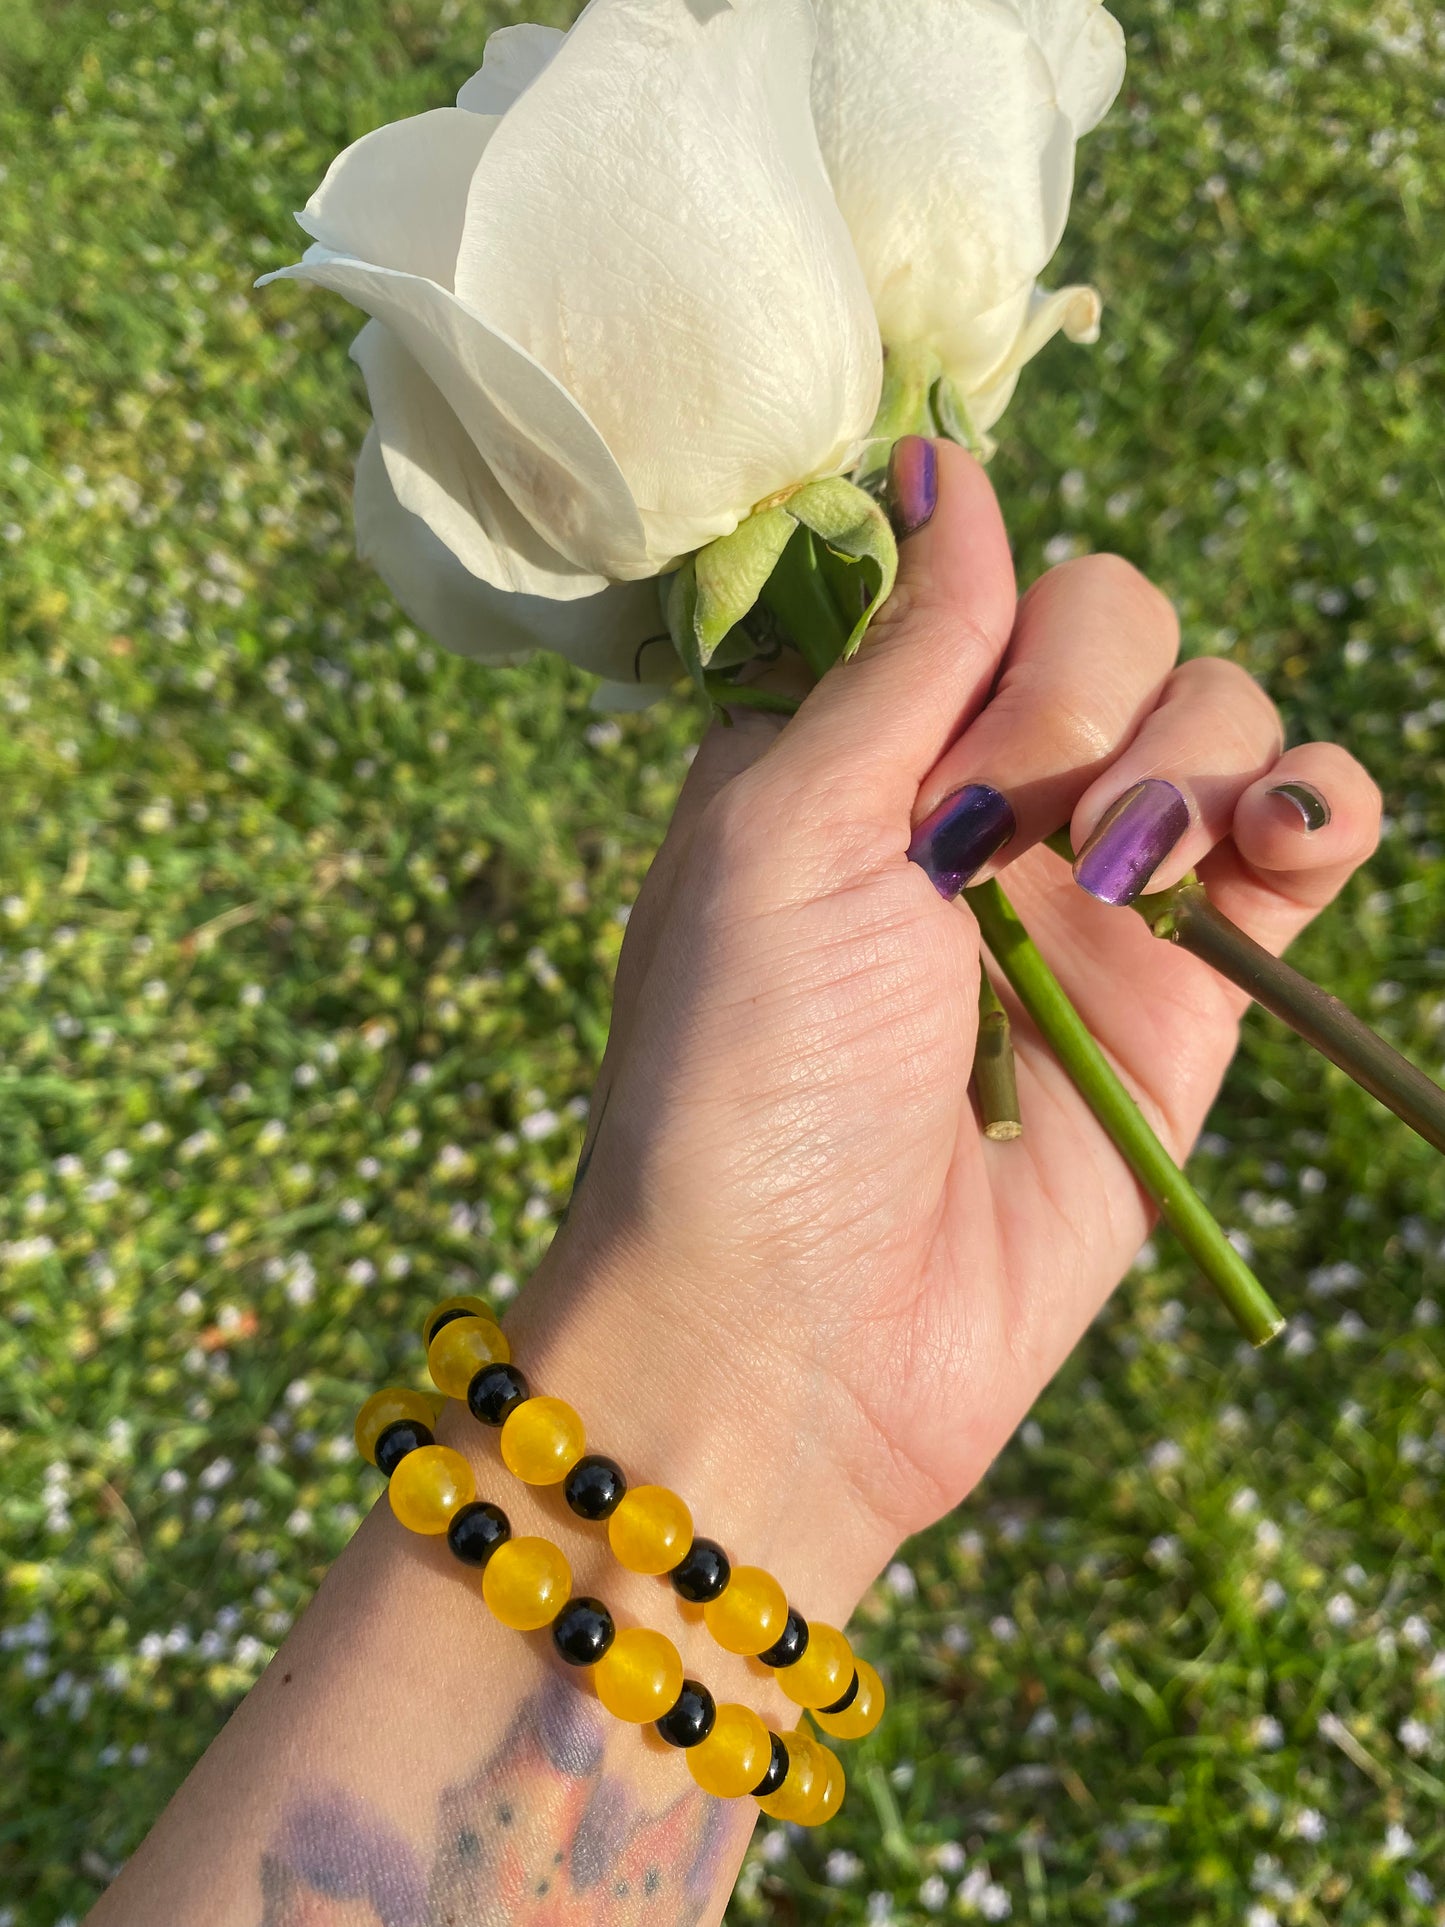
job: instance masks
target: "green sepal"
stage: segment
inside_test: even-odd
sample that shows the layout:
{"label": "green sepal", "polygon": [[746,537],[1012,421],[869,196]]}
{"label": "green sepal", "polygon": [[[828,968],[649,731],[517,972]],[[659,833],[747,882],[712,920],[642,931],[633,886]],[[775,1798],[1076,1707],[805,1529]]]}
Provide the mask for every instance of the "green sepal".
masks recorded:
{"label": "green sepal", "polygon": [[756,512],[731,533],[700,550],[695,558],[696,600],[694,623],[700,660],[706,669],[731,631],[752,610],[794,532],[794,519],[785,508],[776,507]]}
{"label": "green sepal", "polygon": [[[859,568],[865,585],[862,610],[855,617],[849,609],[843,620],[851,625],[840,659],[847,660],[856,653],[873,618],[894,587],[898,569],[898,550],[893,531],[881,507],[866,491],[844,478],[833,478],[806,485],[787,500],[787,512],[826,545],[827,550]],[[837,600],[836,575],[833,592]]]}
{"label": "green sepal", "polygon": [[865,481],[886,467],[893,445],[906,434],[932,434],[935,430],[930,401],[942,367],[935,351],[918,343],[900,347],[890,346],[885,349],[883,388],[879,408],[869,435],[866,452],[856,472],[857,480]]}
{"label": "green sepal", "polygon": [[932,392],[932,411],[941,435],[968,450],[982,461],[988,461],[996,450],[996,441],[975,426],[968,405],[951,379],[943,376],[935,385]]}
{"label": "green sepal", "polygon": [[666,612],[669,631],[680,658],[699,691],[706,692],[705,668],[700,656],[696,618],[698,595],[695,557],[688,557],[678,568],[671,581],[668,593]]}

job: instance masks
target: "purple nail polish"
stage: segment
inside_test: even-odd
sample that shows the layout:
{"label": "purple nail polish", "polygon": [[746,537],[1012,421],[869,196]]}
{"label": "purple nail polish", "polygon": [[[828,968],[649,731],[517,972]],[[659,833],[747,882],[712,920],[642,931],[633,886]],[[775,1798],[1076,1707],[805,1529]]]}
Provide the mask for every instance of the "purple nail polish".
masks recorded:
{"label": "purple nail polish", "polygon": [[1272,787],[1268,793],[1285,801],[1297,810],[1302,820],[1306,833],[1312,834],[1328,826],[1332,819],[1332,810],[1327,800],[1319,790],[1312,785],[1301,781],[1288,781]]}
{"label": "purple nail polish", "polygon": [[1130,905],[1144,892],[1155,872],[1186,834],[1192,820],[1186,797],[1170,782],[1152,777],[1133,786],[1110,807],[1076,859],[1073,871],[1077,884],[1100,901],[1117,906]]}
{"label": "purple nail polish", "polygon": [[936,510],[939,490],[937,449],[933,442],[924,437],[911,435],[901,438],[894,448],[890,460],[888,490],[889,509],[895,533],[900,541],[917,532],[930,522]]}
{"label": "purple nail polish", "polygon": [[1017,827],[1014,811],[1005,796],[986,784],[970,784],[948,797],[917,827],[908,851],[909,859],[921,867],[944,899],[952,901],[1013,837]]}

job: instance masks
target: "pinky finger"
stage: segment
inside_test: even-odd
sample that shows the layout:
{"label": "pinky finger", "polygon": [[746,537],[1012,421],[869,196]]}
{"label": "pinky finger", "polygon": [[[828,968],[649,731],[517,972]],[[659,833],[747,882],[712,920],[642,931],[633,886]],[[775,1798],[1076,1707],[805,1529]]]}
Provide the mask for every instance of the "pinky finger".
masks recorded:
{"label": "pinky finger", "polygon": [[1218,907],[1269,949],[1281,952],[1320,910],[1333,900],[1357,868],[1374,853],[1380,838],[1382,804],[1378,786],[1356,759],[1337,744],[1317,743],[1291,750],[1242,794],[1235,808],[1231,837],[1203,865],[1200,873]]}

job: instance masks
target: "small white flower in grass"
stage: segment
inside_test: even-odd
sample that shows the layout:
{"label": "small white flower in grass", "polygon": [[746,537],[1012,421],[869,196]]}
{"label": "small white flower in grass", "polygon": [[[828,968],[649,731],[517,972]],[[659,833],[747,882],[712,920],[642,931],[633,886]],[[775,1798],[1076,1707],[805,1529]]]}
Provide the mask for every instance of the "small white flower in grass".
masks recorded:
{"label": "small white flower in grass", "polygon": [[1389,1826],[1382,1849],[1383,1858],[1387,1861],[1393,1862],[1406,1857],[1414,1851],[1416,1844],[1413,1837],[1403,1825],[1397,1822]]}
{"label": "small white flower in grass", "polygon": [[243,1008],[254,1009],[265,1001],[266,994],[265,987],[258,983],[249,983],[241,989],[239,1001]]}
{"label": "small white flower in grass", "polygon": [[1018,1628],[1016,1622],[1008,1615],[997,1615],[989,1621],[989,1630],[994,1639],[1000,1644],[1007,1645],[1014,1643],[1018,1636]]}
{"label": "small white flower in grass", "polygon": [[232,1459],[222,1455],[210,1462],[198,1476],[198,1483],[205,1491],[214,1491],[225,1485],[232,1477],[234,1470]]}
{"label": "small white flower in grass", "polygon": [[1407,1875],[1405,1884],[1412,1897],[1422,1904],[1428,1904],[1435,1899],[1435,1889],[1429,1877],[1419,1870],[1415,1870]]}
{"label": "small white flower in grass", "polygon": [[963,1873],[966,1863],[966,1855],[961,1845],[955,1841],[947,1841],[934,1848],[929,1857],[936,1868],[941,1872],[951,1877],[955,1877]]}
{"label": "small white flower in grass", "polygon": [[1256,1903],[1250,1907],[1246,1917],[1246,1927],[1279,1927],[1278,1915],[1274,1909],[1262,1903]]}
{"label": "small white flower in grass", "polygon": [[411,1259],[404,1253],[391,1253],[385,1261],[384,1270],[386,1278],[391,1281],[396,1281],[409,1275],[412,1265]]}
{"label": "small white flower in grass", "polygon": [[376,1268],[370,1260],[365,1258],[358,1258],[347,1266],[345,1276],[350,1283],[362,1287],[368,1286],[374,1282],[376,1277]]}
{"label": "small white flower in grass", "polygon": [[1412,1755],[1418,1757],[1430,1751],[1432,1743],[1432,1736],[1429,1728],[1419,1719],[1411,1717],[1404,1720],[1397,1730],[1397,1737],[1401,1745]]}
{"label": "small white flower in grass", "polygon": [[554,1133],[559,1127],[560,1121],[554,1110],[542,1109],[523,1119],[519,1127],[521,1136],[528,1142],[538,1142]]}
{"label": "small white flower in grass", "polygon": [[312,1513],[304,1507],[297,1507],[289,1514],[285,1524],[285,1530],[292,1536],[304,1535],[310,1531],[313,1523]]}
{"label": "small white flower in grass", "polygon": [[901,1561],[893,1561],[884,1572],[884,1583],[889,1592],[901,1600],[911,1600],[917,1596],[918,1584],[916,1576],[910,1567]]}
{"label": "small white flower in grass", "polygon": [[931,1874],[920,1885],[918,1896],[920,1904],[930,1912],[941,1912],[949,1900],[949,1889],[947,1881],[940,1874]]}
{"label": "small white flower in grass", "polygon": [[1299,1810],[1290,1821],[1288,1831],[1291,1836],[1314,1844],[1324,1840],[1327,1830],[1325,1819],[1320,1811],[1310,1806]]}
{"label": "small white flower in grass", "polygon": [[875,1891],[869,1894],[866,1905],[865,1917],[870,1927],[888,1927],[894,1918],[892,1897],[888,1893],[881,1891]]}
{"label": "small white flower in grass", "polygon": [[1257,1552],[1266,1557],[1273,1557],[1280,1549],[1283,1542],[1283,1533],[1277,1523],[1268,1519],[1262,1519],[1257,1525],[1255,1531],[1255,1545]]}
{"label": "small white flower in grass", "polygon": [[863,1863],[856,1854],[844,1849],[835,1849],[826,1856],[824,1867],[824,1878],[830,1885],[839,1886],[848,1884],[855,1880],[863,1870]]}
{"label": "small white flower in grass", "polygon": [[1114,1897],[1107,1903],[1105,1916],[1107,1927],[1131,1927],[1137,1916],[1137,1911],[1132,1902],[1122,1897]]}
{"label": "small white flower in grass", "polygon": [[764,1864],[770,1867],[778,1866],[787,1856],[791,1848],[791,1841],[785,1828],[778,1826],[763,1830],[757,1849],[758,1855]]}
{"label": "small white flower in grass", "polygon": [[339,1221],[349,1227],[355,1226],[365,1218],[366,1213],[365,1206],[360,1200],[353,1198],[346,1198],[338,1205],[336,1215]]}
{"label": "small white flower in grass", "polygon": [[1277,1751],[1284,1743],[1284,1730],[1278,1719],[1270,1715],[1261,1715],[1255,1720],[1252,1730],[1252,1737],[1255,1745],[1262,1751]]}
{"label": "small white flower in grass", "polygon": [[1243,1517],[1258,1509],[1258,1496],[1253,1488],[1246,1487],[1237,1492],[1230,1501],[1229,1512],[1233,1517]]}
{"label": "small white flower in grass", "polygon": [[299,1089],[311,1089],[319,1080],[319,1072],[313,1064],[304,1063],[296,1067],[293,1073],[293,1081]]}
{"label": "small white flower in grass", "polygon": [[381,1175],[382,1167],[379,1161],[375,1157],[367,1155],[359,1160],[356,1167],[357,1175],[367,1182],[373,1181]]}
{"label": "small white flower in grass", "polygon": [[1150,1470],[1157,1475],[1167,1474],[1177,1470],[1184,1462],[1184,1452],[1177,1442],[1167,1439],[1158,1442],[1149,1450],[1146,1461]]}
{"label": "small white flower in grass", "polygon": [[912,1787],[915,1776],[915,1767],[912,1761],[901,1761],[891,1769],[889,1776],[891,1783],[900,1790],[905,1791]]}
{"label": "small white flower in grass", "polygon": [[1331,1625],[1340,1630],[1348,1628],[1355,1622],[1358,1612],[1356,1602],[1344,1593],[1336,1593],[1326,1602],[1325,1615]]}
{"label": "small white flower in grass", "polygon": [[290,1410],[295,1411],[308,1402],[312,1395],[312,1385],[302,1377],[289,1382],[284,1394],[284,1402]]}
{"label": "small white flower in grass", "polygon": [[1400,1638],[1408,1645],[1417,1650],[1424,1650],[1432,1645],[1432,1635],[1428,1623],[1419,1614],[1411,1614],[1400,1627]]}
{"label": "small white flower in grass", "polygon": [[248,1634],[237,1639],[233,1652],[234,1662],[239,1669],[251,1670],[264,1664],[268,1656],[268,1651],[261,1641]]}

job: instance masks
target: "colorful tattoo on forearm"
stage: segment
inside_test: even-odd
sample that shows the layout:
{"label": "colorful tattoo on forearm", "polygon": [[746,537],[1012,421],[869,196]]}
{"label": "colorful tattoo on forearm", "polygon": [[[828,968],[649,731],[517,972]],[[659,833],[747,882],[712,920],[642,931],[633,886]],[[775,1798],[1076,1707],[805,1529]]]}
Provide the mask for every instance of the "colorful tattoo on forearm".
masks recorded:
{"label": "colorful tattoo on forearm", "polygon": [[525,1704],[508,1735],[470,1779],[446,1789],[440,1801],[436,1849],[428,1870],[423,1853],[364,1801],[340,1792],[311,1791],[292,1800],[262,1868],[262,1927],[554,1927],[693,1927],[721,1915],[724,1878],[742,1855],[748,1829],[734,1807],[689,1788],[660,1813],[643,1811],[623,1774],[606,1768],[603,1725],[586,1701],[564,1682],[550,1681]]}

